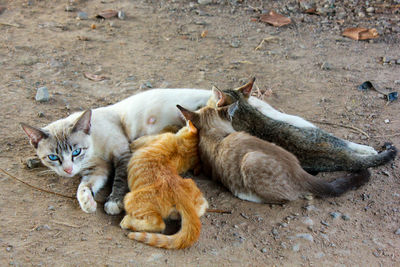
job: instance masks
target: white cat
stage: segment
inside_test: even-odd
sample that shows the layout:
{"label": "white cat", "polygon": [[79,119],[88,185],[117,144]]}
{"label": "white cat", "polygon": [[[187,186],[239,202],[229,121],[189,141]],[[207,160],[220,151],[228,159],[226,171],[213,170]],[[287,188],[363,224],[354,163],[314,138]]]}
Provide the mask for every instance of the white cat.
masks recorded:
{"label": "white cat", "polygon": [[[105,184],[113,167],[115,170],[113,188],[103,209],[109,214],[119,214],[123,208],[122,200],[128,188],[126,178],[126,165],[130,157],[129,143],[141,136],[160,133],[165,127],[172,125],[184,126],[184,121],[175,105],[179,104],[190,110],[195,110],[206,105],[208,98],[213,97],[212,90],[190,89],[153,89],[132,96],[113,105],[109,106],[72,114],[66,118],[58,120],[41,129],[21,123],[23,129],[30,139],[31,144],[35,147],[38,156],[44,164],[61,176],[70,177],[81,175],[82,179],[77,191],[77,197],[82,210],[88,213],[94,212],[97,205],[93,197]],[[264,114],[276,120],[284,121],[299,127],[315,127],[314,125],[299,117],[282,113],[276,110],[267,103],[250,96],[249,103],[257,108]],[[366,153],[377,153],[373,148],[368,147]]]}

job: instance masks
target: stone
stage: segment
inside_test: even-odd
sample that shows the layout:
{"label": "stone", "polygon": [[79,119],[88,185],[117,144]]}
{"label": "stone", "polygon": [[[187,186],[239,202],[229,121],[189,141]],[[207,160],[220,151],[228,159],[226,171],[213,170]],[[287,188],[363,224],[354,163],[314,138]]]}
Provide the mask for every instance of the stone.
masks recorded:
{"label": "stone", "polygon": [[47,252],[55,252],[56,250],[57,249],[53,246],[49,246],[51,247],[48,247],[44,250]]}
{"label": "stone", "polygon": [[203,5],[207,5],[212,3],[212,0],[198,0],[198,2],[197,0],[198,4]]}
{"label": "stone", "polygon": [[314,225],[314,223],[312,219],[308,217],[306,217],[303,219],[303,223],[306,225],[310,226]]}
{"label": "stone", "polygon": [[81,12],[83,11],[77,13],[77,19],[82,20],[88,20],[88,14],[85,12]]}
{"label": "stone", "polygon": [[36,92],[35,100],[39,102],[47,102],[49,101],[49,97],[48,88],[44,86],[45,87],[41,87],[37,89],[37,94]]}
{"label": "stone", "polygon": [[398,229],[394,232],[396,235],[400,235],[400,228]]}
{"label": "stone", "polygon": [[313,236],[311,234],[305,233],[299,233],[301,234],[296,234],[296,237],[299,238],[307,240],[311,242],[315,241],[313,240]]}
{"label": "stone", "polygon": [[239,48],[239,47],[241,43],[239,39],[233,39],[230,44],[231,47],[235,48]]}
{"label": "stone", "polygon": [[375,10],[375,8],[373,7],[368,7],[366,10],[367,13],[373,13]]}
{"label": "stone", "polygon": [[75,7],[68,5],[65,7],[65,11],[68,12],[73,12],[77,9]]}
{"label": "stone", "polygon": [[50,205],[49,207],[48,205],[48,210],[50,210],[54,211],[55,209],[55,207]]}
{"label": "stone", "polygon": [[324,70],[331,70],[332,69],[332,65],[331,64],[327,62],[323,62],[321,65],[321,69]]}
{"label": "stone", "polygon": [[292,246],[292,251],[297,252],[300,250],[300,244],[296,244]]}
{"label": "stone", "polygon": [[261,251],[263,253],[265,253],[269,250],[266,248],[262,248]]}
{"label": "stone", "polygon": [[126,15],[124,11],[118,11],[118,18],[121,20],[125,20],[126,19]]}
{"label": "stone", "polygon": [[335,219],[341,216],[341,213],[337,212],[330,212],[329,215],[334,219]]}
{"label": "stone", "polygon": [[159,253],[154,253],[149,257],[148,257],[147,261],[150,262],[156,261],[162,258],[163,256],[163,254]]}
{"label": "stone", "polygon": [[273,230],[271,231],[274,236],[278,236],[279,234],[279,232],[274,228],[275,229],[271,229]]}
{"label": "stone", "polygon": [[344,214],[340,217],[344,220],[347,221],[351,220],[350,219],[349,215]]}

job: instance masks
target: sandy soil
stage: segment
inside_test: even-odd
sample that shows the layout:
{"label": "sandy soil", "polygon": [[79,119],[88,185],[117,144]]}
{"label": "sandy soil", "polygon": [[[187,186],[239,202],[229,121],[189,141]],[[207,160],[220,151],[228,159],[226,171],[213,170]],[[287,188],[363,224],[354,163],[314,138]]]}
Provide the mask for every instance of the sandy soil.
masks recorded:
{"label": "sandy soil", "polygon": [[[255,74],[260,93],[272,90],[272,95],[264,99],[278,109],[317,122],[323,121],[357,127],[366,133],[332,125],[316,124],[340,137],[378,148],[387,140],[400,147],[398,101],[387,105],[376,91],[360,92],[356,87],[368,79],[384,91],[386,86],[399,91],[400,65],[379,63],[379,57],[400,58],[399,34],[383,29],[380,37],[372,42],[351,40],[340,36],[342,29],[351,26],[372,27],[382,19],[398,24],[399,14],[384,12],[362,17],[345,17],[344,23],[326,16],[304,15],[297,9],[288,13],[296,23],[278,29],[252,20],[256,13],[248,6],[279,10],[297,1],[215,1],[207,6],[187,1],[114,1],[110,0],[66,1],[0,1],[7,8],[0,16],[0,63],[1,73],[0,96],[0,167],[35,186],[70,195],[75,194],[79,179],[61,178],[42,169],[25,170],[19,162],[35,154],[18,122],[41,126],[78,110],[108,105],[145,89],[142,85],[149,82],[152,87],[182,87],[209,88],[213,85],[223,88],[237,87]],[[196,180],[213,208],[231,210],[232,214],[208,214],[202,218],[203,229],[199,241],[191,248],[179,252],[157,249],[129,240],[118,225],[122,216],[107,216],[100,203],[96,214],[84,214],[76,201],[32,189],[0,173],[0,266],[35,266],[145,266],[160,265],[187,266],[400,266],[400,235],[394,234],[400,227],[400,195],[399,158],[394,163],[372,169],[371,183],[336,199],[304,199],[282,206],[254,204],[236,199],[222,187],[205,178]],[[124,10],[128,18],[101,20],[91,18],[98,12],[105,9]],[[35,101],[36,89],[46,85],[50,92],[50,101],[42,104]],[[83,78],[84,71],[107,76],[108,80],[97,82]],[[76,20],[78,10],[89,13],[89,20]],[[353,10],[340,0],[335,3],[350,14]],[[277,37],[254,50],[264,37]],[[345,217],[332,218],[331,212],[338,212]],[[66,12],[65,5],[73,7],[76,11]],[[323,63],[329,63],[328,70],[320,68]]]}

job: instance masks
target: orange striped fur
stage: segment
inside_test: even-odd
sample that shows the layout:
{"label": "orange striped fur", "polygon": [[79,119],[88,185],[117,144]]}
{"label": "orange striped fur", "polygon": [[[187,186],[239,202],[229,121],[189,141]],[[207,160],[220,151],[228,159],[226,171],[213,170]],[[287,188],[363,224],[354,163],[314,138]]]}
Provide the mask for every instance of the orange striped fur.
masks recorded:
{"label": "orange striped fur", "polygon": [[[190,246],[198,240],[201,228],[201,223],[199,217],[203,215],[208,207],[208,203],[192,179],[183,179],[179,174],[195,168],[199,168],[199,161],[197,153],[198,139],[197,130],[189,120],[187,126],[175,133],[164,133],[159,135],[142,137],[136,140],[131,144],[132,156],[128,165],[128,184],[131,191],[124,197],[124,204],[126,215],[120,223],[122,228],[134,231],[128,234],[129,238],[157,247],[171,249],[182,249]],[[182,218],[181,229],[173,235],[158,234],[165,229],[164,217],[174,219]]]}

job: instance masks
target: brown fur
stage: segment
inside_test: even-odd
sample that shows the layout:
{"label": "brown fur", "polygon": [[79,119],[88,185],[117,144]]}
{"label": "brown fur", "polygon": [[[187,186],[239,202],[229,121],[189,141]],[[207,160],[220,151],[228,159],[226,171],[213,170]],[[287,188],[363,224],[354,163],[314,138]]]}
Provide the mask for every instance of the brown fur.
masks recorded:
{"label": "brown fur", "polygon": [[[199,166],[199,161],[197,153],[198,138],[196,128],[189,122],[187,127],[182,128],[177,134],[167,133],[154,136],[146,136],[138,139],[131,144],[132,156],[128,166],[128,183],[131,191],[124,197],[124,203],[126,215],[120,224],[122,228],[128,228],[134,231],[129,233],[128,237],[152,246],[170,249],[179,249],[189,247],[199,239],[201,224],[199,217],[203,215],[208,205],[206,200],[192,179],[182,179],[179,174]],[[151,232],[162,232],[166,226],[163,219],[167,218],[178,219],[180,214],[182,222],[180,231],[170,236]]]}
{"label": "brown fur", "polygon": [[230,123],[229,106],[217,109],[206,107],[196,112],[191,112],[180,108],[186,118],[191,120],[199,131],[199,151],[204,169],[210,171],[213,178],[221,182],[236,196],[242,199],[255,202],[274,203],[280,203],[294,200],[304,194],[311,193],[321,197],[338,196],[354,186],[359,186],[367,182],[369,178],[369,172],[365,170],[353,174],[349,177],[338,178],[332,182],[326,182],[307,173],[302,169],[298,160],[293,154],[278,146],[243,132],[236,132]]}

